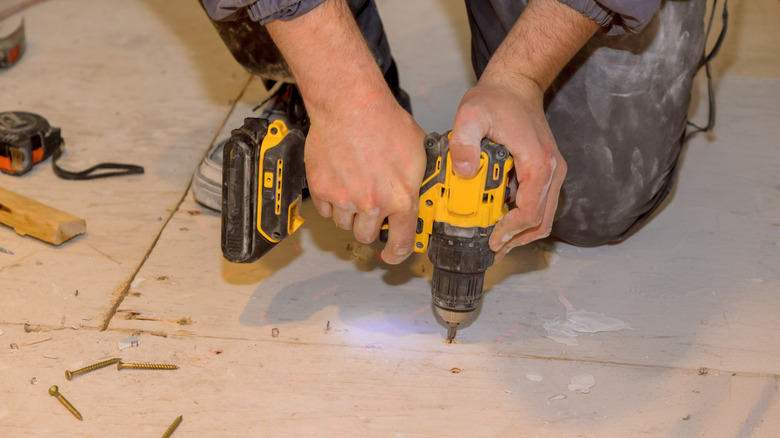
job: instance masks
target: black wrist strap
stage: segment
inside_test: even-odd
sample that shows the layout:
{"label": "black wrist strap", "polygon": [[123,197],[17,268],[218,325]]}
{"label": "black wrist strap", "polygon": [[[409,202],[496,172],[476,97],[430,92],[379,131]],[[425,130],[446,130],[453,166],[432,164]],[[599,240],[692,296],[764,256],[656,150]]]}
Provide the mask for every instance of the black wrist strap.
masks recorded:
{"label": "black wrist strap", "polygon": [[144,173],[144,168],[140,166],[130,164],[112,163],[102,163],[91,167],[85,170],[75,172],[66,170],[57,165],[57,160],[61,157],[64,141],[61,139],[59,145],[54,148],[52,156],[52,168],[55,174],[62,179],[71,180],[88,180],[116,176],[120,176]]}

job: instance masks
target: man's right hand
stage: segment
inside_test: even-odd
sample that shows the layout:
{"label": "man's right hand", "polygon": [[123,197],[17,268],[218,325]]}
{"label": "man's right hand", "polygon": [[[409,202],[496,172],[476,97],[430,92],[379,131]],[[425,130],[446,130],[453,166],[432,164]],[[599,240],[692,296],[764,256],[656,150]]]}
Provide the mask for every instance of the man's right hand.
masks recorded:
{"label": "man's right hand", "polygon": [[305,158],[310,193],[317,209],[322,216],[332,218],[341,229],[353,230],[356,240],[369,244],[377,238],[384,219],[388,219],[389,237],[381,258],[391,264],[399,263],[410,255],[413,248],[418,210],[418,196],[425,167],[425,156],[422,146],[425,133],[390,94],[389,98],[381,97],[362,102],[359,106],[314,113],[310,113],[311,127],[306,141]]}
{"label": "man's right hand", "polygon": [[391,264],[399,263],[408,257],[413,249],[418,208],[419,191],[426,165],[423,147],[424,133],[414,120],[396,101],[363,38],[346,3],[342,0],[327,0],[311,11],[290,21],[274,21],[267,24],[269,32],[283,54],[294,75],[312,123],[306,141],[305,157],[309,187],[314,203],[321,215],[332,218],[340,228],[352,229],[358,242],[368,243],[376,239],[384,219],[388,219],[389,231],[388,240],[382,255],[384,261]]}

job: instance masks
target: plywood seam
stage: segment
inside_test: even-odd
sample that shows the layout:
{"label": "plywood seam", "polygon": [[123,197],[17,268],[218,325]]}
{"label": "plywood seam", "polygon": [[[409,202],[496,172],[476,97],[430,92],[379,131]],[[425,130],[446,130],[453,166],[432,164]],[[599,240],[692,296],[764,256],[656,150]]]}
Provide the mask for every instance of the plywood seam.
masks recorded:
{"label": "plywood seam", "polygon": [[[231,115],[235,112],[236,107],[243,97],[253,79],[253,75],[249,75],[249,76],[236,97],[233,101],[231,106],[225,117],[220,125],[217,129],[212,139],[209,144],[209,146],[203,154],[199,163],[203,160],[214,145],[217,141],[224,128],[230,119]],[[188,191],[190,186],[189,185],[187,189]]]}
{"label": "plywood seam", "polygon": [[[151,254],[169,223],[184,201],[192,185],[192,180],[190,180],[182,195],[166,218],[159,231],[142,259],[134,269],[129,277],[120,288],[117,298],[105,318],[100,330],[105,331],[108,327],[112,319],[129,292],[133,282]],[[203,155],[203,159],[216,141],[216,140],[234,111],[237,104],[243,96],[252,80],[252,76],[250,76],[241,88],[239,92],[222,122],[217,129],[208,149]]]}
{"label": "plywood seam", "polygon": [[539,360],[544,360],[560,362],[570,362],[586,364],[641,368],[645,368],[693,373],[701,373],[706,368],[708,374],[730,375],[739,377],[780,379],[780,373],[768,373],[720,369],[708,367],[698,368],[693,368],[678,366],[645,364],[615,361],[535,355],[529,354],[518,354],[479,352],[435,351],[416,349],[402,349],[394,348],[361,346],[348,344],[322,344],[310,342],[298,342],[279,340],[254,339],[245,337],[213,336],[198,335],[194,334],[153,332],[141,329],[114,328],[107,330],[126,333],[145,333],[149,335],[185,339],[202,339],[232,341],[239,341],[288,344],[292,346],[320,346],[375,350],[384,352],[393,351],[398,351],[414,353],[450,353],[465,356],[478,356],[488,358],[505,358]]}

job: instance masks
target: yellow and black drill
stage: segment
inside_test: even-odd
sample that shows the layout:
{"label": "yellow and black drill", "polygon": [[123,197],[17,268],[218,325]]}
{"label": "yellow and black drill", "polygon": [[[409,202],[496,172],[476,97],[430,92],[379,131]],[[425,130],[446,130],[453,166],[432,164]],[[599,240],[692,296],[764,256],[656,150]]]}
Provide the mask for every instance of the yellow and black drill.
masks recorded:
{"label": "yellow and black drill", "polygon": [[[458,325],[470,317],[481,302],[485,272],[493,263],[494,255],[488,244],[493,227],[508,209],[507,203],[509,175],[513,168],[513,159],[505,147],[486,139],[482,140],[479,170],[475,178],[463,179],[453,172],[449,151],[449,134],[430,133],[423,142],[428,162],[420,192],[420,202],[414,251],[427,252],[434,268],[432,280],[432,297],[436,312],[448,325],[447,341],[454,340]],[[303,190],[306,186],[303,152],[305,137],[298,129],[289,129],[281,119],[270,123],[267,119],[247,118],[241,128],[234,130],[223,151],[222,248],[224,257],[231,262],[251,262],[260,258],[303,223],[300,211]]]}

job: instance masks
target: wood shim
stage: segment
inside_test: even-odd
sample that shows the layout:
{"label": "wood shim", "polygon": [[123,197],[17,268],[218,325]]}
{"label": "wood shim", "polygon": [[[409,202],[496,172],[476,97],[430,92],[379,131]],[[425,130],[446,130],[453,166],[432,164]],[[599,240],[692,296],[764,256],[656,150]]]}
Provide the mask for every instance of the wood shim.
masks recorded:
{"label": "wood shim", "polygon": [[86,224],[85,220],[0,187],[0,222],[12,228],[20,235],[28,235],[55,245],[59,245],[75,236],[86,233]]}

